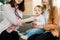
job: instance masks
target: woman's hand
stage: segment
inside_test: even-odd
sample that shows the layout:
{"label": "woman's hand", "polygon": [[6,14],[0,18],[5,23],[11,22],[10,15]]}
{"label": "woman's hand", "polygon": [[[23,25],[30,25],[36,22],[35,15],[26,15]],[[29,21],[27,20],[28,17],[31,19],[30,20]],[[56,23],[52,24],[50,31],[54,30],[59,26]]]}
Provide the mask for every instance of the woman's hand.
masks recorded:
{"label": "woman's hand", "polygon": [[21,19],[17,17],[17,23],[18,21],[17,25],[19,26],[23,26],[22,20]]}
{"label": "woman's hand", "polygon": [[59,37],[59,33],[57,29],[53,30],[51,30],[52,33],[54,37]]}
{"label": "woman's hand", "polygon": [[10,33],[15,30],[17,26],[13,25],[12,25],[5,30],[9,33]]}
{"label": "woman's hand", "polygon": [[52,24],[47,24],[49,25],[45,25],[44,28],[46,30],[52,31],[50,32],[53,34],[54,38],[55,36],[58,37],[59,35],[58,29],[56,25]]}

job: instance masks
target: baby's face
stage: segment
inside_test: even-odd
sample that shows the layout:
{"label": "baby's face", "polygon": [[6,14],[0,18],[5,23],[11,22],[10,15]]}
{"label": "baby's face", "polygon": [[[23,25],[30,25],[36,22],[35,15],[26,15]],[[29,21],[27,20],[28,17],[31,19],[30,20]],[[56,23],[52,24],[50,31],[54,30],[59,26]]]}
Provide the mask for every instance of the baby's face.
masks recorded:
{"label": "baby's face", "polygon": [[35,7],[34,10],[35,15],[39,16],[42,12],[42,9],[38,7]]}

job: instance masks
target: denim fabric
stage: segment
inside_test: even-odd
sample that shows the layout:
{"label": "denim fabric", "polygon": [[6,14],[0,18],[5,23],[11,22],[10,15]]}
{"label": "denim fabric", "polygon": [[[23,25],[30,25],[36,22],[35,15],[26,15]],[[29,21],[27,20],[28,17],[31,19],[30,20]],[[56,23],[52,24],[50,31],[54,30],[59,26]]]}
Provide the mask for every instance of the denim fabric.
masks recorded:
{"label": "denim fabric", "polygon": [[44,33],[44,30],[42,30],[44,29],[35,28],[27,30],[24,34],[25,36],[29,37],[35,34],[39,34]]}

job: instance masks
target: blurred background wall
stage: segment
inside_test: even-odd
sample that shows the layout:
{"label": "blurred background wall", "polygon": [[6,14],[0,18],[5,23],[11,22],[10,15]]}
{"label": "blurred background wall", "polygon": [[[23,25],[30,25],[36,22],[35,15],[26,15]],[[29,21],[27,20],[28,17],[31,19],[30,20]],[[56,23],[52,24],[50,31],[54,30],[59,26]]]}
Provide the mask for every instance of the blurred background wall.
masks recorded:
{"label": "blurred background wall", "polygon": [[32,0],[25,0],[24,4],[25,6],[25,11],[22,13],[27,14],[32,14],[33,10],[32,12]]}

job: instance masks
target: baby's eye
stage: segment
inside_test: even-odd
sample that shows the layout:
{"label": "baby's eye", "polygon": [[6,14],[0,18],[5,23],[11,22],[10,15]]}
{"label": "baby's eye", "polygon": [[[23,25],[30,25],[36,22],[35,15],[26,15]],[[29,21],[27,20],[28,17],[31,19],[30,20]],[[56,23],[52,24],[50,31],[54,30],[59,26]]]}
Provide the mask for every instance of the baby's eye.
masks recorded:
{"label": "baby's eye", "polygon": [[40,11],[42,10],[37,10]]}
{"label": "baby's eye", "polygon": [[38,10],[33,10],[36,11]]}

